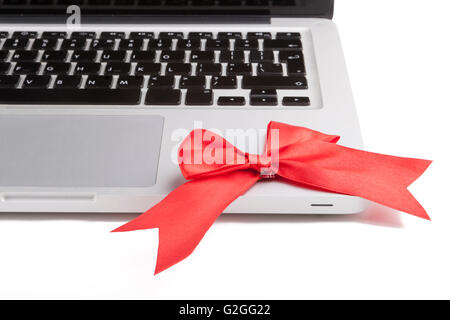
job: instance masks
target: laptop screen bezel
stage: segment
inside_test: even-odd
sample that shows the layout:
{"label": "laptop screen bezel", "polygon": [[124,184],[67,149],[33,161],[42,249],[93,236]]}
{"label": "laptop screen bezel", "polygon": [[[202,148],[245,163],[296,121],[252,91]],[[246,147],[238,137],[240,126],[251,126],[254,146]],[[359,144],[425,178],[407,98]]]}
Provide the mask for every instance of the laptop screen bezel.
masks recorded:
{"label": "laptop screen bezel", "polygon": [[[238,7],[229,6],[221,7],[217,6],[213,8],[207,7],[191,9],[182,7],[133,7],[137,9],[129,9],[131,6],[111,6],[107,8],[100,6],[81,7],[81,11],[82,23],[148,23],[175,20],[191,20],[198,21],[198,19],[210,20],[210,19],[225,23],[228,21],[232,23],[248,19],[257,21],[264,18],[283,17],[325,18],[330,19],[333,17],[334,5],[334,0],[296,0],[296,6],[282,6],[252,7],[248,6]],[[13,21],[19,21],[25,23],[41,22],[56,23],[64,23],[69,15],[66,11],[68,6],[55,6],[51,7],[47,6],[8,6],[1,3],[6,0],[0,0],[0,23],[7,23]]]}

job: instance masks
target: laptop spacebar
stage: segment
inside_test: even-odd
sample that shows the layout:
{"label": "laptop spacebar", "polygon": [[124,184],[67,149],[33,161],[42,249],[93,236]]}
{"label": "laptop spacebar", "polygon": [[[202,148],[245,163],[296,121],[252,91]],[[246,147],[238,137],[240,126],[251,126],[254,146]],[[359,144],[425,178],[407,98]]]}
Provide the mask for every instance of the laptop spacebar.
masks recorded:
{"label": "laptop spacebar", "polygon": [[0,104],[53,104],[84,105],[137,105],[140,101],[140,89],[8,89],[0,89]]}

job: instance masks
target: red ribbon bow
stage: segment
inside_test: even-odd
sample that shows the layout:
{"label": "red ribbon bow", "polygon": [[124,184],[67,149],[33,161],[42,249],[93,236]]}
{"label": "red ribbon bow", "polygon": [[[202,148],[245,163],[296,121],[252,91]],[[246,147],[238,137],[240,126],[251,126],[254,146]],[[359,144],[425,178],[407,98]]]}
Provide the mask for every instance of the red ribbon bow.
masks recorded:
{"label": "red ribbon bow", "polygon": [[159,228],[159,246],[155,274],[165,270],[190,255],[213,223],[229,204],[249,189],[260,179],[276,175],[300,184],[333,192],[361,197],[424,219],[429,219],[427,213],[407,189],[432,163],[428,160],[397,157],[358,150],[338,145],[339,136],[328,135],[302,127],[298,127],[272,121],[268,126],[266,150],[262,156],[244,153],[220,136],[207,130],[194,129],[182,143],[179,150],[180,168],[183,175],[189,181],[176,189],[151,209],[117,229],[114,232]]}

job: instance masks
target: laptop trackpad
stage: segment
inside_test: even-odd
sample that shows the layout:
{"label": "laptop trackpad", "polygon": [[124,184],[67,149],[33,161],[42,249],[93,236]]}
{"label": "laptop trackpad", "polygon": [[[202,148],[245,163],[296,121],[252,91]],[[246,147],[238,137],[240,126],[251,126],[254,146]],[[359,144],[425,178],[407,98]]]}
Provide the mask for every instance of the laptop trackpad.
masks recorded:
{"label": "laptop trackpad", "polygon": [[9,187],[149,187],[156,183],[158,163],[163,127],[163,117],[154,115],[123,116],[73,115],[1,115],[0,120],[0,186]]}

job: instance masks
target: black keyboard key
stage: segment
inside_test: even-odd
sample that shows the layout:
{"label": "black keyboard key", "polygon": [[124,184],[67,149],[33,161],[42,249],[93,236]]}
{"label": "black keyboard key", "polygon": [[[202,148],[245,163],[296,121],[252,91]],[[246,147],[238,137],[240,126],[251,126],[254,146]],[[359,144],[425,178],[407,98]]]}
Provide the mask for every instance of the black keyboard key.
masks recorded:
{"label": "black keyboard key", "polygon": [[289,76],[294,75],[305,75],[306,73],[305,65],[303,61],[304,60],[292,60],[287,63],[287,71]]}
{"label": "black keyboard key", "polygon": [[191,73],[191,64],[179,63],[168,63],[166,67],[166,74],[186,75],[190,75]]}
{"label": "black keyboard key", "polygon": [[160,32],[159,35],[159,39],[183,39],[184,36],[182,32]]}
{"label": "black keyboard key", "polygon": [[94,50],[103,50],[114,49],[115,45],[115,40],[113,39],[93,39],[91,43],[90,48]]}
{"label": "black keyboard key", "polygon": [[25,95],[21,90],[13,89],[0,89],[0,103],[7,104],[54,104],[58,105],[62,104],[85,105],[134,105],[139,104],[140,98],[140,89],[118,89],[114,90],[108,89],[87,89],[83,90],[75,89],[58,89],[51,90],[45,89],[28,89]]}
{"label": "black keyboard key", "polygon": [[181,102],[181,91],[172,89],[162,88],[152,88],[147,91],[145,102],[146,105],[179,105]]}
{"label": "black keyboard key", "polygon": [[234,76],[222,76],[224,77],[219,76],[215,76],[211,78],[211,88],[216,89],[236,89],[237,87],[237,78]]}
{"label": "black keyboard key", "polygon": [[119,48],[124,50],[128,50],[141,49],[143,45],[143,39],[122,39],[119,44]]}
{"label": "black keyboard key", "polygon": [[214,51],[192,51],[190,57],[190,62],[214,62],[215,58],[215,54]]}
{"label": "black keyboard key", "polygon": [[96,33],[94,32],[72,32],[71,37],[73,39],[77,38],[86,39],[91,39],[96,38]]}
{"label": "black keyboard key", "polygon": [[34,50],[30,51],[22,50],[16,50],[13,54],[11,58],[11,61],[35,61],[38,55],[38,51]]}
{"label": "black keyboard key", "polygon": [[130,58],[132,62],[153,62],[155,59],[155,51],[133,51]]}
{"label": "black keyboard key", "polygon": [[28,38],[26,39],[36,38],[37,36],[37,32],[27,31],[18,31],[14,32],[12,37],[17,38]]}
{"label": "black keyboard key", "polygon": [[189,32],[188,37],[188,39],[211,39],[213,36],[211,32]]}
{"label": "black keyboard key", "polygon": [[15,65],[14,69],[14,73],[17,74],[36,74],[39,70],[41,64],[40,63],[30,62],[19,62]]}
{"label": "black keyboard key", "polygon": [[252,75],[252,65],[249,63],[229,63],[227,67],[227,75]]}
{"label": "black keyboard key", "polygon": [[244,97],[228,96],[221,96],[223,97],[219,97],[217,103],[220,106],[241,106],[245,105],[245,99]]}
{"label": "black keyboard key", "polygon": [[82,77],[78,75],[73,76],[65,75],[59,75],[56,79],[54,84],[54,88],[76,88],[80,85]]}
{"label": "black keyboard key", "polygon": [[170,88],[174,87],[175,81],[175,80],[174,76],[153,76],[149,78],[148,87],[165,87]]}
{"label": "black keyboard key", "polygon": [[119,51],[105,50],[101,55],[100,59],[104,62],[113,61],[118,61],[116,62],[124,61],[126,56],[126,51],[123,50]]}
{"label": "black keyboard key", "polygon": [[218,39],[241,39],[242,37],[242,33],[240,32],[219,32],[217,38]]}
{"label": "black keyboard key", "polygon": [[20,79],[20,76],[16,75],[0,75],[0,88],[14,88],[17,86]]}
{"label": "black keyboard key", "polygon": [[244,62],[244,51],[221,51],[220,54],[220,62]]}
{"label": "black keyboard key", "polygon": [[196,88],[200,89],[205,87],[206,85],[206,78],[203,76],[183,76],[180,80],[179,88],[183,89],[187,89]]}
{"label": "black keyboard key", "polygon": [[129,74],[131,70],[131,64],[129,63],[116,62],[112,62],[107,64],[104,71],[105,75],[125,74]]}
{"label": "black keyboard key", "polygon": [[57,43],[57,39],[53,38],[49,38],[51,39],[36,39],[33,43],[32,48],[38,50],[53,49],[56,47]]}
{"label": "black keyboard key", "polygon": [[306,106],[310,106],[310,99],[307,97],[284,97],[282,101],[282,104],[285,106],[300,106],[304,107]]}
{"label": "black keyboard key", "polygon": [[161,52],[160,59],[161,62],[183,62],[185,59],[185,51],[167,51],[165,50]]}
{"label": "black keyboard key", "polygon": [[259,63],[257,67],[257,71],[258,75],[283,75],[283,69],[281,64],[265,63]]}
{"label": "black keyboard key", "polygon": [[102,32],[100,36],[101,39],[121,39],[125,38],[125,33],[123,32]]}
{"label": "black keyboard key", "polygon": [[260,97],[256,96],[258,97],[250,97],[250,105],[255,106],[276,106],[278,105],[278,101],[277,98],[271,97]]}
{"label": "black keyboard key", "polygon": [[307,81],[305,77],[301,76],[293,76],[289,77],[277,76],[258,76],[254,77],[250,76],[244,76],[242,82],[242,88],[245,89],[297,89],[295,90],[303,89],[307,89],[308,87]]}
{"label": "black keyboard key", "polygon": [[25,89],[30,88],[47,88],[49,84],[51,78],[47,75],[28,75],[24,80],[22,87],[23,88]]}
{"label": "black keyboard key", "polygon": [[69,70],[70,72],[71,65],[70,63],[56,62],[50,62],[46,64],[44,68],[44,74],[52,75],[53,74],[68,74]]}
{"label": "black keyboard key", "polygon": [[48,51],[44,51],[44,52],[41,58],[41,61],[58,61],[60,62],[65,61],[65,60],[67,56],[67,51],[54,51],[50,50]]}
{"label": "black keyboard key", "polygon": [[277,97],[277,93],[275,89],[252,89],[250,92],[250,97]]}
{"label": "black keyboard key", "polygon": [[136,65],[136,69],[135,71],[136,75],[159,75],[161,72],[161,64],[159,63],[139,63]]}
{"label": "black keyboard key", "polygon": [[131,32],[129,38],[132,39],[153,39],[154,37],[154,33],[152,32]]}
{"label": "black keyboard key", "polygon": [[0,50],[0,61],[2,61],[6,60],[9,54],[9,51],[7,50]]}
{"label": "black keyboard key", "polygon": [[274,56],[273,51],[250,51],[250,55],[249,58],[250,62],[273,62],[274,60]]}
{"label": "black keyboard key", "polygon": [[179,39],[176,46],[177,48],[177,50],[200,50],[201,44],[200,39]]}
{"label": "black keyboard key", "polygon": [[101,64],[100,63],[84,62],[80,62],[82,63],[77,63],[74,70],[74,74],[87,74],[85,75],[94,74],[98,74],[100,70],[101,66]]}
{"label": "black keyboard key", "polygon": [[286,50],[290,50],[301,49],[302,45],[300,40],[292,39],[293,40],[285,39],[279,39],[271,40],[268,39],[264,40],[264,49],[267,50],[267,49],[272,50],[281,50],[279,51]]}
{"label": "black keyboard key", "polygon": [[0,31],[0,39],[4,38],[8,38],[9,34],[9,33],[4,31]]}
{"label": "black keyboard key", "polygon": [[188,89],[186,95],[185,101],[185,105],[212,105],[213,103],[213,94],[212,90],[208,89]]}
{"label": "black keyboard key", "polygon": [[104,76],[94,75],[90,75],[87,79],[85,84],[85,88],[108,88],[111,86],[112,80],[112,76]]}
{"label": "black keyboard key", "polygon": [[302,51],[297,50],[295,51],[280,51],[279,56],[279,61],[282,62],[286,62],[294,60],[299,60],[303,61],[304,60]]}
{"label": "black keyboard key", "polygon": [[206,50],[225,50],[230,48],[230,41],[227,39],[208,39],[206,42]]}
{"label": "black keyboard key", "polygon": [[276,35],[276,39],[284,39],[282,40],[300,39],[301,37],[300,33],[296,32],[278,32]]}
{"label": "black keyboard key", "polygon": [[16,39],[9,38],[11,39],[6,39],[3,45],[3,49],[24,49],[27,47],[29,40],[26,38],[14,38]]}
{"label": "black keyboard key", "polygon": [[141,76],[128,76],[120,75],[117,81],[117,88],[141,88],[143,84],[143,77]]}
{"label": "black keyboard key", "polygon": [[11,64],[6,62],[0,62],[0,74],[4,74],[8,73],[8,72],[10,68]]}
{"label": "black keyboard key", "polygon": [[271,33],[269,32],[248,32],[247,35],[247,39],[271,39],[272,37]]}
{"label": "black keyboard key", "polygon": [[257,39],[247,39],[245,40],[243,39],[239,39],[235,41],[235,50],[257,50],[259,47],[259,43]]}
{"label": "black keyboard key", "polygon": [[74,51],[71,57],[71,61],[78,62],[94,62],[96,59],[97,55],[97,51],[87,51],[78,50]]}
{"label": "black keyboard key", "polygon": [[82,49],[86,46],[86,39],[82,38],[76,38],[72,39],[64,39],[61,45],[61,49],[69,50],[73,50]]}
{"label": "black keyboard key", "polygon": [[51,31],[53,32],[43,32],[42,37],[42,38],[46,39],[50,39],[57,38],[55,39],[61,38],[63,39],[67,37],[67,33],[65,32]]}
{"label": "black keyboard key", "polygon": [[222,73],[222,66],[221,64],[207,63],[199,63],[197,66],[197,75],[205,75],[220,76]]}
{"label": "black keyboard key", "polygon": [[148,49],[151,50],[158,50],[171,49],[172,47],[172,39],[150,39],[148,43]]}

